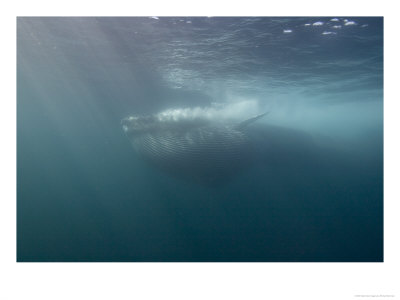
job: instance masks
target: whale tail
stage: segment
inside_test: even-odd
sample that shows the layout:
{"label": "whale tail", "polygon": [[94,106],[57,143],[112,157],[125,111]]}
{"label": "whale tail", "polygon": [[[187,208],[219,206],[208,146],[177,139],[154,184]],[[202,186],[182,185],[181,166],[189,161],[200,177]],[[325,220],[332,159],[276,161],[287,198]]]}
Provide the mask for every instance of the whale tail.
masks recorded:
{"label": "whale tail", "polygon": [[244,129],[245,128],[250,124],[267,115],[270,112],[266,112],[264,113],[251,118],[245,120],[241,122],[237,125],[236,124],[235,129],[240,130]]}

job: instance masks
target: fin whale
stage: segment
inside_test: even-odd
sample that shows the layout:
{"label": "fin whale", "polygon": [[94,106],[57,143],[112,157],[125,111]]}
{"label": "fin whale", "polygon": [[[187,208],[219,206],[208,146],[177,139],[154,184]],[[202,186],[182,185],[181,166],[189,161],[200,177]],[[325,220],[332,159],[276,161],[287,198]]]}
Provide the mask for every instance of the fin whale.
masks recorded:
{"label": "fin whale", "polygon": [[121,121],[122,128],[138,154],[151,164],[173,175],[206,184],[215,185],[226,182],[236,174],[250,165],[253,158],[252,152],[253,146],[247,131],[248,126],[268,114],[264,113],[242,121],[238,124],[232,124],[207,120],[199,118],[177,120],[169,119],[160,119],[158,115],[138,116],[132,116],[125,118]]}

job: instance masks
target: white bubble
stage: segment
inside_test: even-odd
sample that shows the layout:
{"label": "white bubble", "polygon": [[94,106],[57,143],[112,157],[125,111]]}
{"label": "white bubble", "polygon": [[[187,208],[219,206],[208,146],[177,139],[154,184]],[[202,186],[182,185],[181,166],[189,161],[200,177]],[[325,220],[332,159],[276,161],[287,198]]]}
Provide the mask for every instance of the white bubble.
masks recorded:
{"label": "white bubble", "polygon": [[308,23],[306,24],[303,25],[305,26],[310,26],[312,24]]}
{"label": "white bubble", "polygon": [[155,16],[153,16],[148,18],[153,19],[154,19],[158,20],[159,18]]}
{"label": "white bubble", "polygon": [[283,33],[292,33],[292,30],[290,29],[287,29],[283,30]]}
{"label": "white bubble", "polygon": [[340,20],[337,18],[333,18],[329,21],[338,22]]}
{"label": "white bubble", "polygon": [[344,25],[346,26],[350,26],[358,24],[357,23],[353,21],[348,21],[347,22],[346,21]]}
{"label": "white bubble", "polygon": [[159,121],[166,122],[189,121],[204,120],[213,121],[215,122],[227,120],[242,120],[260,113],[259,103],[255,100],[239,100],[224,104],[215,104],[209,107],[182,108],[176,109],[169,109],[161,112],[156,115]]}
{"label": "white bubble", "polygon": [[322,26],[324,23],[322,21],[318,21],[316,22],[315,22],[311,25],[316,26]]}
{"label": "white bubble", "polygon": [[321,34],[325,35],[329,35],[336,34],[336,32],[333,32],[325,31]]}

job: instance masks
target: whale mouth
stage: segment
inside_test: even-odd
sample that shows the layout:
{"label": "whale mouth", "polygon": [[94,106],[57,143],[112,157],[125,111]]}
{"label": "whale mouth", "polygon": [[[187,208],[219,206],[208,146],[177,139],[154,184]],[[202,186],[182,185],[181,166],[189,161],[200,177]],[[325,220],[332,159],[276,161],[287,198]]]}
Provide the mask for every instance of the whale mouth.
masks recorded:
{"label": "whale mouth", "polygon": [[163,112],[155,115],[139,116],[130,116],[125,118],[120,121],[121,125],[124,132],[130,135],[134,135],[146,133],[150,133],[156,131],[175,130],[182,129],[186,129],[203,126],[211,122],[210,120],[203,118],[197,117],[199,118],[184,117],[186,118],[171,118]]}

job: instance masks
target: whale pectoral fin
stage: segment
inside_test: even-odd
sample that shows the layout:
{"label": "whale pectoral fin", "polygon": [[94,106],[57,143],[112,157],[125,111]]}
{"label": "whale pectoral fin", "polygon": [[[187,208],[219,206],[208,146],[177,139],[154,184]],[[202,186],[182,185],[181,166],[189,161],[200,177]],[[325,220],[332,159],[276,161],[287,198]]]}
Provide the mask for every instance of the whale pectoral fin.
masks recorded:
{"label": "whale pectoral fin", "polygon": [[246,127],[250,124],[254,122],[268,114],[270,112],[266,112],[264,113],[251,118],[247,119],[243,121],[237,125],[236,124],[235,129],[240,130]]}

